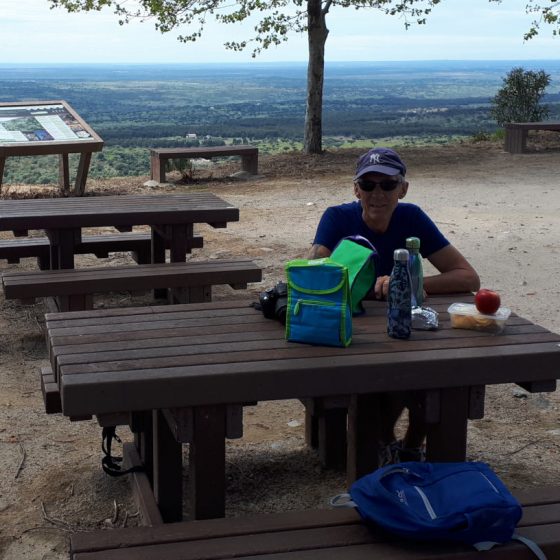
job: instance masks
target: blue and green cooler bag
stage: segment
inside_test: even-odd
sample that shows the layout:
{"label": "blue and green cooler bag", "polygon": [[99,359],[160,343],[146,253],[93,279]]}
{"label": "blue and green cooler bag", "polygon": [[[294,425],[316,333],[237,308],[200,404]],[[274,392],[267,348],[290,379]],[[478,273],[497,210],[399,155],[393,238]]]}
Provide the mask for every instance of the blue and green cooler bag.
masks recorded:
{"label": "blue and green cooler bag", "polygon": [[352,326],[351,297],[347,267],[333,261],[329,258],[308,260],[295,260],[287,262],[285,266],[288,290],[288,298],[286,320],[286,339],[289,341],[320,345],[347,347],[351,343]]}

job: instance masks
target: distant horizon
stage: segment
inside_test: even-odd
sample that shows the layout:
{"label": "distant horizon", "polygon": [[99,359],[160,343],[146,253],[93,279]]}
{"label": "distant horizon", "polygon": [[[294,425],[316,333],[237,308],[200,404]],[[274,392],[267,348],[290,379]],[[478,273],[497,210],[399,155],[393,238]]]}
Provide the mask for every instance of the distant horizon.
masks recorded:
{"label": "distant horizon", "polygon": [[[296,60],[262,61],[257,60],[248,61],[214,61],[192,62],[147,62],[129,61],[105,62],[101,61],[95,62],[9,62],[0,62],[0,67],[21,66],[135,66],[216,66],[220,65],[239,66],[258,65],[276,66],[289,64],[306,66],[308,61]],[[325,65],[377,65],[443,63],[540,63],[560,62],[560,57],[555,58],[533,58],[529,59],[517,58],[473,59],[458,58],[438,59],[414,59],[392,60],[373,60],[325,61]]]}

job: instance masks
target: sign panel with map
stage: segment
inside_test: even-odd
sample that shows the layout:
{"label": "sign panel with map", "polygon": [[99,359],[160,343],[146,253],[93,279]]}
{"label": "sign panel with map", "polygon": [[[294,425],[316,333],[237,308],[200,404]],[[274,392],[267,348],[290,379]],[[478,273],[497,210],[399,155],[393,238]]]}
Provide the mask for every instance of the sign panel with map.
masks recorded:
{"label": "sign panel with map", "polygon": [[80,160],[76,180],[76,193],[83,194],[92,152],[102,151],[103,141],[66,101],[43,101],[0,103],[0,186],[1,186],[5,160],[9,156],[31,156],[55,154],[60,155],[59,183],[66,191],[69,187],[69,175],[68,154],[80,153]]}
{"label": "sign panel with map", "polygon": [[[88,151],[98,151],[88,144],[103,142],[94,132],[65,101],[49,101],[45,102],[0,104],[0,154],[9,155],[24,155],[28,153],[37,153],[36,149],[29,152],[25,151],[25,146],[30,147],[64,144],[86,144]],[[65,150],[69,152],[82,152],[80,148]],[[41,153],[59,153],[58,151],[52,150],[45,151],[41,150]],[[7,147],[17,148],[8,153]],[[18,146],[24,150],[17,150]]]}

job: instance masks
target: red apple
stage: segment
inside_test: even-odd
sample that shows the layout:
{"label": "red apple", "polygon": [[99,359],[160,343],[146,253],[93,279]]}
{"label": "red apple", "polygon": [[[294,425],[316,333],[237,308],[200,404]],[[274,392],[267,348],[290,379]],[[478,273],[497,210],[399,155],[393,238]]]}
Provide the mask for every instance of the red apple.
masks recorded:
{"label": "red apple", "polygon": [[501,302],[500,297],[498,293],[492,290],[488,289],[480,289],[475,296],[475,305],[477,309],[480,313],[487,314],[493,314],[499,309]]}

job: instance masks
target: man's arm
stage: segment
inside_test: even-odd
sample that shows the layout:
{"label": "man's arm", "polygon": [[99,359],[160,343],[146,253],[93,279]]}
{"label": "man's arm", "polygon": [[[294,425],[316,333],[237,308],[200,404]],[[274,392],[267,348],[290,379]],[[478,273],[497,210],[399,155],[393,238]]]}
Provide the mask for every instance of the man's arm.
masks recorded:
{"label": "man's arm", "polygon": [[437,251],[427,258],[441,274],[434,275],[424,278],[424,289],[429,294],[440,294],[458,292],[476,292],[480,286],[480,281],[479,276],[463,255],[453,245],[449,245]]}
{"label": "man's arm", "polygon": [[329,257],[332,252],[326,247],[322,245],[318,244],[314,244],[311,248],[308,255],[308,259],[316,259],[320,258]]}

